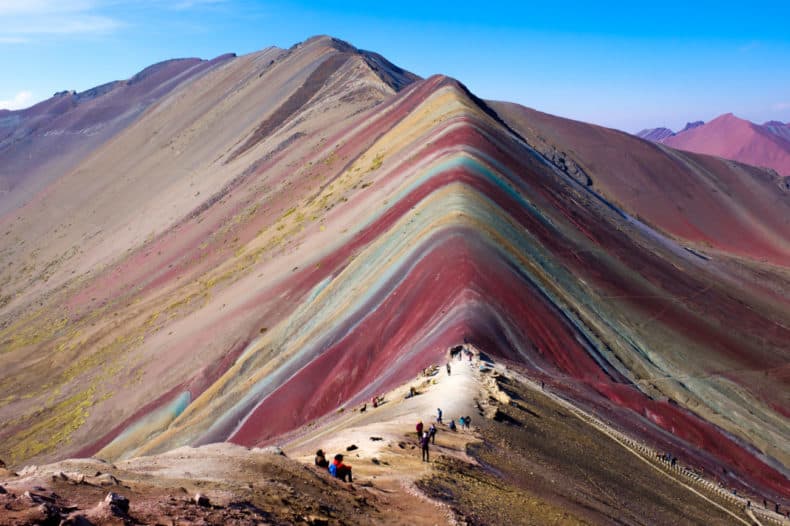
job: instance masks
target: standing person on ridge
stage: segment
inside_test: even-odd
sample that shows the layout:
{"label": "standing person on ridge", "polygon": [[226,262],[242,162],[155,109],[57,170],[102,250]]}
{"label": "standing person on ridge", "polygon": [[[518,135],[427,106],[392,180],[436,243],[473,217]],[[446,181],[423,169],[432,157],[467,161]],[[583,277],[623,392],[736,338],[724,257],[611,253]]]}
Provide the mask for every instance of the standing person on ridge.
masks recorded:
{"label": "standing person on ridge", "polygon": [[437,408],[437,422],[442,423],[442,412],[441,408]]}
{"label": "standing person on ridge", "polygon": [[451,374],[451,367],[449,362],[447,362],[446,367],[447,372],[448,376]]}
{"label": "standing person on ridge", "polygon": [[428,432],[424,432],[420,441],[422,452],[422,460],[428,462],[429,462],[429,450],[430,438]]}
{"label": "standing person on ridge", "polygon": [[419,421],[416,425],[416,429],[418,440],[420,440],[422,436],[423,432],[424,426],[422,421]]}
{"label": "standing person on ridge", "polygon": [[432,444],[435,444],[435,439],[437,431],[437,430],[436,426],[432,423],[429,428],[428,433]]}

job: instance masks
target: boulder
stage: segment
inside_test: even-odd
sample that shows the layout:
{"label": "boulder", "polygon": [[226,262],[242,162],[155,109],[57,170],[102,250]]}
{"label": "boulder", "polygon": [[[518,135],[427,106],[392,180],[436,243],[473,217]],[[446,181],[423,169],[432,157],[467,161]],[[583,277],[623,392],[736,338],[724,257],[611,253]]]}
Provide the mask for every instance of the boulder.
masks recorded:
{"label": "boulder", "polygon": [[205,507],[209,507],[210,505],[210,501],[208,497],[200,493],[196,493],[194,497],[194,501],[198,506]]}
{"label": "boulder", "polygon": [[38,510],[40,514],[41,518],[41,524],[59,524],[61,520],[60,514],[58,508],[49,503],[43,503],[38,506]]}
{"label": "boulder", "polygon": [[98,479],[95,481],[101,486],[106,486],[119,485],[120,483],[118,479],[111,474],[107,473],[101,473],[94,478]]}
{"label": "boulder", "polygon": [[274,446],[270,446],[262,448],[254,448],[252,451],[266,454],[270,454],[282,456],[286,456],[284,452],[280,447]]}
{"label": "boulder", "polygon": [[129,509],[129,500],[125,497],[120,495],[113,492],[107,494],[104,500],[104,504],[109,507],[113,514],[120,515],[124,515],[128,513]]}
{"label": "boulder", "polygon": [[85,515],[81,514],[73,514],[61,521],[60,526],[94,526],[94,523],[89,520]]}

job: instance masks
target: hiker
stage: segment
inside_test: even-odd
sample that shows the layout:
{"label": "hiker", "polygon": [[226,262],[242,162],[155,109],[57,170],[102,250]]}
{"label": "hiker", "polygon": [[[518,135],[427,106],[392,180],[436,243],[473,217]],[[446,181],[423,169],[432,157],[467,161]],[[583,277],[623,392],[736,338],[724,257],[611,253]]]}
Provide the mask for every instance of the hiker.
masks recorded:
{"label": "hiker", "polygon": [[435,444],[435,438],[437,431],[437,430],[436,426],[432,423],[429,428],[428,433],[432,444]]}
{"label": "hiker", "polygon": [[452,431],[456,431],[456,426],[455,421],[451,419],[451,420],[448,427]]}
{"label": "hiker", "polygon": [[429,462],[429,450],[430,438],[428,432],[424,432],[420,440],[420,443],[422,451],[422,460],[428,462]]}
{"label": "hiker", "polygon": [[342,454],[338,454],[334,456],[334,460],[329,466],[329,471],[332,476],[341,479],[342,481],[352,483],[352,473],[351,466],[345,465],[343,462],[343,458],[344,458]]}
{"label": "hiker", "polygon": [[441,408],[437,408],[437,422],[442,423],[442,412]]}
{"label": "hiker", "polygon": [[449,361],[446,365],[446,368],[448,376],[451,374],[451,367]]}
{"label": "hiker", "polygon": [[422,436],[424,427],[423,421],[419,421],[416,425],[416,429],[418,441]]}
{"label": "hiker", "polygon": [[367,407],[367,403],[363,403],[363,405],[360,409],[360,413],[362,413],[366,411]]}
{"label": "hiker", "polygon": [[378,397],[376,396],[375,395],[372,399],[372,404],[373,408],[377,408],[378,404]]}
{"label": "hiker", "polygon": [[543,381],[541,381],[541,390],[545,390],[545,382]]}
{"label": "hiker", "polygon": [[471,417],[469,416],[465,416],[464,419],[464,425],[466,429],[470,429]]}
{"label": "hiker", "polygon": [[316,452],[315,461],[315,465],[320,468],[326,469],[329,467],[329,463],[326,458],[324,452],[320,449]]}

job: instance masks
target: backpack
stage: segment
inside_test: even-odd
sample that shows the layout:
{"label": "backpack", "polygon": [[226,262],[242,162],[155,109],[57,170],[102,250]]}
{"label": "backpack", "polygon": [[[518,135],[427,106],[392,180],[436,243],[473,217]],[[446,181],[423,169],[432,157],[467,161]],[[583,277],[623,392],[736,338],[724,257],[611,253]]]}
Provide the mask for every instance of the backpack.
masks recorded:
{"label": "backpack", "polygon": [[332,464],[331,462],[328,469],[331,476],[336,477],[337,477],[337,467],[335,463],[333,462]]}

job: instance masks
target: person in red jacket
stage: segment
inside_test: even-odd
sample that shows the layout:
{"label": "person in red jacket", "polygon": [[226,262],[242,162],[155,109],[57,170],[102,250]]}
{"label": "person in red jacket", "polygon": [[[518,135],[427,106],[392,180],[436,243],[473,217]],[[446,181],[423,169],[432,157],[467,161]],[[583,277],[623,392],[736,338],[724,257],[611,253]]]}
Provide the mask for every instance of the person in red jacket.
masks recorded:
{"label": "person in red jacket", "polygon": [[417,437],[419,441],[422,437],[424,426],[422,421],[419,421],[416,426]]}
{"label": "person in red jacket", "polygon": [[344,458],[342,454],[337,454],[334,458],[330,471],[335,477],[339,478],[345,482],[352,483],[352,471],[351,466],[347,465],[343,463],[343,458]]}

